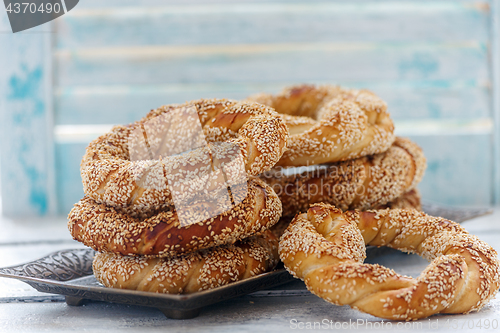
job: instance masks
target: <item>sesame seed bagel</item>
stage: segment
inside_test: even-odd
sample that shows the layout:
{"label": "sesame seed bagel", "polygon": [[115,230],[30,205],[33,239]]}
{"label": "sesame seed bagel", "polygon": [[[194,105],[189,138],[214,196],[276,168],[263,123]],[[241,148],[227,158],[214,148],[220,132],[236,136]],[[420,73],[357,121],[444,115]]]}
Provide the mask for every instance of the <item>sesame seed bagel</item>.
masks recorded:
{"label": "sesame seed bagel", "polygon": [[108,253],[97,253],[93,262],[93,269],[96,279],[107,287],[171,294],[186,294],[211,289],[267,272],[273,269],[279,261],[278,252],[278,240],[271,232],[267,231],[260,236],[251,237],[231,245],[225,245],[170,258],[154,258],[122,256]]}
{"label": "sesame seed bagel", "polygon": [[[233,243],[237,241],[268,229],[278,221],[282,211],[281,204],[277,196],[269,186],[259,179],[250,179],[247,185],[247,196],[231,209],[217,215],[195,223],[185,225],[181,224],[177,210],[173,209],[164,209],[148,212],[125,213],[117,208],[98,203],[90,197],[85,197],[76,204],[69,214],[68,219],[68,228],[74,239],[100,252],[109,252],[117,254],[130,256],[169,257],[220,245]],[[190,206],[193,212],[205,212],[210,205],[217,205],[217,203],[196,202]]]}
{"label": "sesame seed bagel", "polygon": [[426,160],[421,149],[416,144],[405,138],[398,137],[392,146],[385,152],[370,156],[361,157],[356,159],[324,165],[311,167],[313,169],[299,173],[291,173],[294,169],[279,168],[263,173],[260,177],[270,185],[278,195],[282,202],[284,215],[294,215],[302,211],[307,210],[310,204],[321,202],[331,204],[343,210],[352,209],[366,210],[379,205],[384,205],[416,187],[422,178],[426,168]]}
{"label": "sesame seed bagel", "polygon": [[289,128],[290,138],[287,145],[288,149],[276,165],[283,166],[301,166],[342,161],[386,151],[394,141],[394,125],[388,113],[386,103],[369,91],[363,90],[349,90],[333,86],[324,86],[301,85],[285,88],[283,92],[275,96],[268,94],[259,94],[248,97],[247,100],[254,101],[273,107],[278,113],[284,114],[283,118]]}
{"label": "sesame seed bagel", "polygon": [[179,105],[167,105],[151,111],[148,115],[139,121],[125,126],[116,126],[109,132],[90,143],[81,162],[81,171],[84,193],[95,201],[117,207],[135,206],[141,209],[152,209],[188,200],[198,195],[201,189],[207,193],[219,190],[229,184],[246,182],[248,176],[257,175],[273,167],[285,151],[288,136],[287,129],[283,121],[273,109],[257,103],[246,103],[222,99],[202,99]]}
{"label": "sesame seed bagel", "polygon": [[[500,264],[495,250],[475,236],[469,234],[457,223],[410,209],[376,210],[364,212],[354,211],[345,212],[326,204],[313,204],[307,213],[296,216],[280,239],[279,252],[287,270],[296,277],[302,279],[311,292],[336,305],[349,305],[353,308],[382,318],[394,320],[415,320],[439,313],[466,313],[480,309],[496,294],[500,286]],[[375,264],[364,264],[365,245],[386,246],[411,253],[416,253],[431,261],[428,267],[416,278],[399,275],[391,269]]]}

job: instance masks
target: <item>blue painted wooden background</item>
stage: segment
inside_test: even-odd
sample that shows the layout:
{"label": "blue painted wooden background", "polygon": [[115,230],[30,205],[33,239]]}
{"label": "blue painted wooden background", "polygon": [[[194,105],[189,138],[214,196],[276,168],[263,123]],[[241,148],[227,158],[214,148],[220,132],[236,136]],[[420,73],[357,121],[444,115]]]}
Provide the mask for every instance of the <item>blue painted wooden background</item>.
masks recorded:
{"label": "blue painted wooden background", "polygon": [[[157,106],[204,97],[241,98],[259,91],[278,92],[283,86],[298,83],[328,83],[372,89],[387,101],[399,135],[409,136],[423,147],[428,159],[428,170],[420,188],[424,199],[447,204],[473,206],[500,203],[500,187],[499,16],[499,1],[254,1],[148,0],[140,2],[128,0],[85,0],[66,15],[38,29],[54,33],[1,34],[0,106],[2,110],[1,166],[4,212],[11,215],[59,213],[66,214],[74,203],[83,195],[79,173],[79,163],[88,142],[114,124],[132,122]],[[7,30],[6,17],[2,17],[2,30]]]}

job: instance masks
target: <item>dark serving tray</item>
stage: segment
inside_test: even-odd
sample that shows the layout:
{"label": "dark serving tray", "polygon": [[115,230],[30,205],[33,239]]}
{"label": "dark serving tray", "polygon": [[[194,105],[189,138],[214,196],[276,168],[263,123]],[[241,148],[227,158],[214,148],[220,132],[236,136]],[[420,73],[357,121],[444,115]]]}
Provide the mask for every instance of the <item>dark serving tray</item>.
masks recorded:
{"label": "dark serving tray", "polygon": [[118,289],[104,287],[94,278],[92,270],[92,262],[95,251],[88,249],[75,249],[55,252],[35,261],[20,265],[0,269],[0,277],[15,278],[27,283],[37,290],[43,292],[64,295],[68,305],[82,305],[85,300],[93,300],[117,303],[155,307],[162,311],[168,318],[185,319],[196,317],[199,313],[202,307],[235,297],[244,295],[267,288],[271,288],[295,279],[283,268],[213,289],[185,295],[152,293],[132,290]]}
{"label": "dark serving tray", "polygon": [[[295,279],[282,267],[270,272],[210,290],[184,295],[163,294],[131,290],[108,288],[103,286],[94,278],[92,270],[92,262],[95,252],[90,249],[74,249],[55,252],[37,260],[28,263],[10,267],[0,268],[0,277],[14,278],[27,283],[37,290],[43,292],[64,295],[67,304],[76,306],[81,305],[87,300],[93,300],[134,305],[138,305],[159,308],[168,318],[185,319],[196,317],[203,307],[232,298],[245,295],[262,290],[266,290],[288,282]],[[478,216],[490,213],[492,210],[482,209],[467,209],[445,208],[436,205],[424,204],[422,209],[431,215],[440,216],[459,222]],[[387,248],[377,248],[370,245],[367,249],[367,257],[373,257],[382,255],[394,250]]]}

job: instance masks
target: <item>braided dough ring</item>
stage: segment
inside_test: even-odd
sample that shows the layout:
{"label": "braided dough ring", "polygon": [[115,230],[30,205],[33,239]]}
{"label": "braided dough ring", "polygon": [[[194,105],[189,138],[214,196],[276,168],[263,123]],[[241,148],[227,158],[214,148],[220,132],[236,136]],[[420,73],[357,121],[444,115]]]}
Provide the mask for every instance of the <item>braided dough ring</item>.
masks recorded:
{"label": "braided dough ring", "polygon": [[255,236],[241,241],[232,245],[227,245],[194,252],[171,258],[161,258],[129,257],[106,253],[98,253],[95,257],[93,263],[93,269],[96,279],[107,287],[162,293],[179,294],[186,294],[214,288],[270,271],[275,267],[279,260],[277,248],[278,240],[271,232],[267,231],[261,236]]}
{"label": "braided dough ring", "polygon": [[280,94],[274,96],[267,94],[260,94],[248,97],[248,100],[255,101],[275,108],[277,112],[284,114],[283,118],[289,128],[290,138],[287,145],[288,149],[277,164],[281,166],[301,166],[342,161],[383,152],[389,148],[394,140],[394,128],[393,123],[389,116],[385,102],[369,91],[363,90],[348,90],[331,86],[319,86],[302,85],[287,88]]}
{"label": "braided dough ring", "polygon": [[307,209],[311,203],[323,202],[331,204],[343,210],[354,209],[366,210],[376,206],[386,204],[408,191],[414,189],[421,180],[426,168],[426,160],[421,149],[416,144],[405,138],[398,137],[394,143],[386,152],[371,156],[367,156],[347,161],[339,162],[324,166],[316,167],[312,170],[296,174],[287,175],[287,170],[278,168],[272,170],[261,175],[261,179],[265,180],[275,191],[282,202],[284,215],[294,215]]}
{"label": "braided dough ring", "polygon": [[[244,200],[232,209],[216,216],[197,223],[184,226],[180,225],[177,211],[173,209],[163,209],[146,213],[142,212],[126,213],[116,208],[95,202],[92,198],[86,197],[76,204],[69,214],[68,219],[68,228],[74,239],[100,252],[109,252],[122,255],[134,256],[139,255],[153,257],[164,257],[173,256],[225,244],[229,244],[265,230],[269,228],[278,221],[282,211],[280,202],[277,196],[269,186],[259,179],[251,179],[248,183],[248,193]],[[205,203],[193,204],[193,210],[203,211],[207,209]]]}
{"label": "braided dough ring", "polygon": [[[414,320],[438,313],[465,313],[481,309],[497,292],[500,285],[500,264],[495,250],[475,236],[469,234],[458,224],[442,218],[432,217],[418,211],[397,209],[362,212],[354,211],[345,212],[325,204],[314,204],[305,214],[297,215],[280,239],[280,257],[287,269],[296,277],[303,279],[308,289],[313,293],[336,305],[349,305],[353,308],[383,318],[395,320]],[[417,279],[400,275],[392,270],[376,264],[362,264],[365,254],[365,245],[387,246],[407,252],[416,253],[432,261]]]}
{"label": "braided dough ring", "polygon": [[270,108],[256,103],[245,103],[222,99],[206,100],[202,99],[179,105],[164,106],[152,111],[142,120],[126,126],[116,126],[111,131],[90,143],[81,162],[81,173],[85,195],[98,202],[117,207],[135,206],[141,209],[153,209],[174,204],[174,197],[181,201],[195,197],[202,188],[207,192],[218,191],[228,183],[245,183],[248,175],[257,175],[273,166],[279,159],[285,150],[288,136],[287,129],[283,121],[276,112]]}

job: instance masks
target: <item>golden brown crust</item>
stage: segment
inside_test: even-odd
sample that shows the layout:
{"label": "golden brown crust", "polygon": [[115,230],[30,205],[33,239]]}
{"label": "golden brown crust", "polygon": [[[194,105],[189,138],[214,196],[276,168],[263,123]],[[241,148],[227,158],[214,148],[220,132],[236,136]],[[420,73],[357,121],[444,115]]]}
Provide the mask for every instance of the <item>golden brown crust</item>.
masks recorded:
{"label": "golden brown crust", "polygon": [[[495,250],[475,236],[469,234],[458,224],[442,218],[432,217],[412,209],[376,210],[364,212],[354,211],[343,212],[327,204],[314,204],[307,213],[296,216],[280,239],[280,257],[289,271],[295,276],[304,280],[306,285],[311,292],[337,305],[348,305],[361,311],[383,318],[394,320],[415,320],[439,313],[465,313],[480,309],[496,294],[500,286],[500,264]],[[433,262],[416,279],[400,275],[392,270],[376,264],[363,264],[364,245],[387,246],[407,252],[418,254]]]}
{"label": "golden brown crust", "polygon": [[329,203],[343,210],[352,209],[360,209],[364,210],[386,204],[414,188],[422,179],[426,166],[426,161],[422,151],[418,146],[407,139],[398,137],[391,148],[385,152],[372,156],[363,157],[352,160],[314,167],[314,170],[290,175],[286,173],[291,170],[277,168],[265,173],[260,176],[274,189],[283,203],[283,215],[294,215],[301,211],[307,210],[310,204],[320,202]]}
{"label": "golden brown crust", "polygon": [[[287,150],[276,165],[283,166],[301,166],[342,161],[383,152],[389,148],[394,140],[394,127],[387,110],[386,103],[372,93],[366,90],[349,90],[333,86],[324,86],[301,85],[285,88],[283,92],[275,96],[267,94],[260,94],[248,97],[248,100],[259,102],[272,107],[278,112],[287,115],[283,117],[291,134],[287,146]],[[311,117],[309,123],[302,118],[296,121],[290,116]]]}
{"label": "golden brown crust", "polygon": [[[247,175],[257,175],[275,165],[285,150],[288,137],[287,129],[283,121],[274,110],[257,103],[246,103],[222,99],[203,100],[203,99],[179,105],[169,105],[153,110],[140,121],[126,126],[116,126],[108,133],[91,142],[81,163],[81,171],[84,193],[98,202],[117,207],[125,207],[134,206],[140,209],[153,209],[166,204],[173,205],[174,200],[186,200],[197,195],[200,188],[217,191],[224,181],[230,181],[231,173],[236,182],[243,176],[245,182]],[[214,180],[214,169],[220,173],[219,180]],[[179,154],[191,149],[189,153]],[[241,165],[234,162],[241,161]]]}
{"label": "golden brown crust", "polygon": [[107,253],[98,253],[94,259],[93,266],[94,274],[97,280],[107,287],[171,294],[186,294],[211,289],[267,272],[273,269],[279,260],[278,251],[278,240],[270,231],[266,231],[260,236],[254,236],[231,245],[226,245],[189,253],[184,255],[171,258],[128,257]]}
{"label": "golden brown crust", "polygon": [[[146,213],[130,214],[113,207],[97,203],[89,197],[85,197],[73,207],[68,217],[68,227],[72,237],[97,251],[133,256],[140,255],[155,257],[168,257],[224,244],[228,244],[266,230],[278,221],[282,211],[280,201],[272,189],[262,181],[258,179],[251,179],[248,183],[247,195],[243,201],[232,209],[216,216],[184,227],[180,224],[177,211],[173,209],[163,209]],[[203,203],[193,205],[193,211],[207,209]]]}

